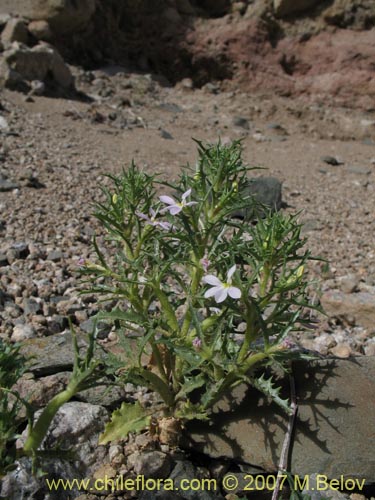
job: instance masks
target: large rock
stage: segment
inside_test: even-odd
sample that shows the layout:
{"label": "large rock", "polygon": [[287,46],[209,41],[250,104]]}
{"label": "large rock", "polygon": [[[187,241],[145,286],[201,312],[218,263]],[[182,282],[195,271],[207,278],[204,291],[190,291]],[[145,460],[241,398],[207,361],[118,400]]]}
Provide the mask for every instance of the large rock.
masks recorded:
{"label": "large rock", "polygon": [[[369,483],[375,482],[375,458],[373,450],[373,427],[371,423],[375,421],[375,357],[358,357],[348,360],[329,359],[307,363],[301,362],[295,363],[293,371],[296,382],[298,403],[298,413],[293,441],[289,471],[301,477],[318,472],[332,479],[345,478],[364,480]],[[275,404],[267,402],[263,396],[253,389],[245,386],[238,386],[229,397],[222,400],[215,408],[212,425],[198,424],[194,422],[190,427],[190,434],[195,443],[194,447],[214,458],[223,457],[240,461],[273,472],[277,470],[287,426],[288,418]],[[288,396],[289,390],[285,380],[284,397]]]}
{"label": "large rock", "polygon": [[282,17],[290,15],[295,13],[304,11],[317,5],[320,3],[323,3],[323,0],[274,0],[273,4],[275,13],[277,16]]}
{"label": "large rock", "polygon": [[[74,363],[74,353],[72,336],[69,330],[62,334],[60,333],[46,337],[30,339],[24,342],[21,349],[22,354],[29,359],[28,370],[38,376],[43,376],[71,370]],[[80,349],[84,351],[87,347],[87,342],[82,338],[78,336],[78,344]]]}
{"label": "large rock", "polygon": [[344,28],[349,26],[355,29],[363,30],[373,26],[375,21],[375,2],[372,0],[335,0],[331,6],[326,10],[324,12],[324,18],[327,23],[335,25]]}
{"label": "large rock", "polygon": [[96,7],[96,0],[2,0],[0,3],[0,13],[9,13],[27,18],[31,20],[46,20],[55,34],[66,34],[78,31],[83,29],[87,26],[95,11]]}
{"label": "large rock", "polygon": [[[58,446],[62,450],[74,450],[75,461],[78,460],[87,471],[97,466],[104,457],[106,449],[104,446],[98,446],[98,438],[100,433],[103,432],[105,425],[109,419],[108,411],[103,407],[99,405],[93,405],[81,402],[71,401],[62,405],[54,417],[51,423],[47,433],[40,448],[48,450]],[[28,435],[28,430],[26,429],[16,443],[19,449],[24,445]],[[43,410],[38,410],[35,414],[35,422],[37,421]]]}
{"label": "large rock", "polygon": [[[0,497],[12,500],[41,498],[51,500],[68,500],[72,498],[76,498],[79,494],[78,488],[74,488],[74,480],[87,476],[103,462],[106,455],[106,447],[98,445],[98,437],[109,417],[106,409],[101,406],[78,402],[68,402],[61,407],[53,419],[41,447],[48,450],[54,449],[58,450],[58,454],[48,453],[43,458],[42,465],[44,474],[40,477],[32,473],[30,459],[25,457],[16,462],[16,468],[3,477],[0,486]],[[73,489],[69,488],[65,491],[62,487],[55,491],[49,489],[46,479],[60,480],[73,480]],[[17,443],[18,447],[22,447],[27,437],[27,430],[25,430]],[[42,409],[35,414],[36,419],[40,416]]]}
{"label": "large rock", "polygon": [[374,330],[375,328],[375,295],[367,292],[349,293],[334,290],[325,292],[320,299],[324,311],[331,317],[345,320],[351,323]]}
{"label": "large rock", "polygon": [[33,36],[38,40],[48,41],[52,39],[52,33],[49,25],[47,21],[43,20],[37,20],[29,23],[28,28],[28,30],[31,34]]}
{"label": "large rock", "polygon": [[30,48],[14,42],[11,47],[3,53],[3,57],[0,68],[0,85],[11,88],[15,88],[25,81],[29,83],[36,80],[46,82],[51,79],[59,87],[67,89],[73,86],[73,77],[68,67],[57,50],[49,44],[42,43]]}
{"label": "large rock", "polygon": [[255,219],[264,216],[268,210],[277,211],[282,207],[282,184],[276,177],[258,177],[260,178],[249,179],[246,183],[241,194],[243,198],[249,198],[248,204],[245,208],[238,210],[233,213],[233,217],[249,220]]}

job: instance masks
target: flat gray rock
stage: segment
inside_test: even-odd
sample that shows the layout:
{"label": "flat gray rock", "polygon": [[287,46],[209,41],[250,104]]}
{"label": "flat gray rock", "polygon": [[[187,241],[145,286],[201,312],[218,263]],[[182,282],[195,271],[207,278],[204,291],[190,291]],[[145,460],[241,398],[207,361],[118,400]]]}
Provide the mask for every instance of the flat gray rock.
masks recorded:
{"label": "flat gray rock", "polygon": [[[21,349],[21,353],[29,359],[29,371],[33,372],[36,376],[48,375],[64,371],[68,371],[72,369],[74,361],[74,353],[72,341],[72,336],[69,330],[65,332],[41,338],[33,338],[25,341]],[[81,338],[78,342],[80,348],[87,345],[86,341]]]}
{"label": "flat gray rock", "polygon": [[[298,402],[298,414],[288,470],[297,475],[302,476],[318,472],[332,479],[338,479],[342,477],[361,480],[371,483],[375,482],[374,428],[375,416],[375,357],[357,357],[346,360],[332,359],[309,362],[299,362],[294,365]],[[194,448],[214,458],[225,457],[250,464],[271,472],[277,470],[288,421],[288,417],[275,404],[267,402],[261,393],[243,385],[236,388],[229,398],[223,399],[216,407],[212,425],[193,422],[188,429],[194,442]],[[284,397],[288,397],[288,382],[285,380]]]}

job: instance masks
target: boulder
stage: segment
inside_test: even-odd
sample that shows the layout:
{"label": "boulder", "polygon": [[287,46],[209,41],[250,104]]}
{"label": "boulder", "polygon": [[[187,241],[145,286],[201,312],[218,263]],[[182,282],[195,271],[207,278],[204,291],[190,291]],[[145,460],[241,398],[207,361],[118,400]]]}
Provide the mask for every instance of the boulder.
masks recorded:
{"label": "boulder", "polygon": [[[260,178],[249,179],[246,183],[241,193],[242,197],[249,198],[248,206],[233,213],[233,217],[249,220],[256,219],[264,216],[269,208],[272,212],[280,210],[282,206],[282,184],[276,177],[258,177]],[[255,206],[252,200],[256,202]]]}
{"label": "boulder", "polygon": [[[29,371],[38,376],[48,375],[71,370],[74,363],[74,352],[71,332],[67,330],[65,333],[52,335],[46,337],[29,339],[24,342],[21,349],[22,354],[30,358]],[[78,341],[80,349],[87,349],[87,343],[82,337],[78,337]]]}
{"label": "boulder", "polygon": [[335,0],[331,6],[324,11],[324,20],[329,24],[335,25],[344,28],[350,26],[357,30],[369,29],[369,27],[373,26],[375,21],[375,3],[371,0]]}
{"label": "boulder", "polygon": [[28,83],[35,80],[44,81],[52,80],[57,86],[66,89],[73,87],[73,77],[68,67],[56,49],[50,45],[46,44],[39,44],[31,48],[21,45],[17,43],[13,43],[11,47],[4,52],[2,61],[0,65],[0,86],[4,86],[10,88],[17,88],[24,80]]}
{"label": "boulder", "polygon": [[40,20],[40,19],[47,20],[53,32],[57,34],[66,34],[82,30],[87,26],[95,11],[96,7],[96,0],[76,0],[73,2],[69,0],[33,0],[34,6],[33,19]]}
{"label": "boulder", "polygon": [[28,30],[32,36],[36,38],[38,40],[49,41],[52,37],[52,33],[49,25],[47,21],[43,20],[38,20],[36,21],[31,21],[28,26]]}
{"label": "boulder", "polygon": [[[331,479],[347,478],[371,483],[375,482],[375,457],[373,451],[373,426],[368,424],[375,421],[375,358],[362,356],[345,360],[330,359],[306,362],[296,362],[293,366],[298,405],[298,412],[290,454],[290,463],[287,469],[301,478],[317,472]],[[214,458],[227,458],[258,467],[266,471],[273,472],[277,471],[288,421],[288,417],[276,404],[266,401],[263,395],[252,388],[243,385],[237,387],[217,404],[213,411],[213,422],[209,424],[193,422],[189,425],[187,431],[193,441],[193,448]],[[285,379],[283,387],[282,397],[289,397],[289,383]]]}
{"label": "boulder", "polygon": [[323,0],[274,0],[273,5],[276,16],[281,17],[285,17],[295,13],[302,12],[316,6],[320,3],[323,3]]}
{"label": "boulder", "polygon": [[89,23],[96,9],[96,0],[2,0],[0,7],[0,13],[9,13],[27,18],[31,20],[43,20],[47,21],[53,32],[58,35],[62,35],[76,32],[85,29]]}

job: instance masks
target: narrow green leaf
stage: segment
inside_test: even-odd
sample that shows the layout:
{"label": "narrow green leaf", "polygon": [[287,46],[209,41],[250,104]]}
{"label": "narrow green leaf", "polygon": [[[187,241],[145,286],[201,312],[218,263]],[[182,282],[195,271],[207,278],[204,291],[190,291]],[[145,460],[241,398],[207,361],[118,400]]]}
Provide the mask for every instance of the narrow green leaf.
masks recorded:
{"label": "narrow green leaf", "polygon": [[118,308],[116,308],[109,312],[104,311],[97,314],[96,317],[98,320],[125,321],[138,324],[141,324],[145,322],[143,316],[133,311],[123,311]]}

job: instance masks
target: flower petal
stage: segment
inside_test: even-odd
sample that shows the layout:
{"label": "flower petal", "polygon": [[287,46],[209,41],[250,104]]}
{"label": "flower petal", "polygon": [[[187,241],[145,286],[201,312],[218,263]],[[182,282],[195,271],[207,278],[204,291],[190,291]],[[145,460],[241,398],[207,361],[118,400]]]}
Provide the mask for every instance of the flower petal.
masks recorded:
{"label": "flower petal", "polygon": [[236,265],[234,264],[229,270],[227,274],[227,280],[230,284],[231,280],[231,279],[236,269]]}
{"label": "flower petal", "polygon": [[198,202],[192,201],[184,204],[186,205],[184,206],[192,206],[193,205],[198,204]]}
{"label": "flower petal", "polygon": [[135,213],[139,218],[149,221],[149,217],[147,215],[137,211]]}
{"label": "flower petal", "polygon": [[176,203],[176,202],[173,198],[169,196],[164,195],[159,197],[159,200],[169,205],[175,205]]}
{"label": "flower petal", "polygon": [[170,230],[172,226],[169,222],[157,222],[157,225],[161,227],[162,229],[166,230]]}
{"label": "flower petal", "polygon": [[215,301],[218,303],[220,303],[224,301],[227,297],[228,293],[228,289],[226,288],[221,287],[219,288],[218,288],[217,292],[215,295]]}
{"label": "flower petal", "polygon": [[182,207],[178,205],[174,205],[169,207],[169,212],[171,215],[175,215],[179,213],[182,209]]}
{"label": "flower petal", "polygon": [[152,218],[155,218],[157,214],[153,208],[150,208],[150,213]]}
{"label": "flower petal", "polygon": [[204,297],[207,298],[211,297],[219,293],[222,289],[222,287],[220,286],[218,287],[214,287],[209,289],[205,292]]}
{"label": "flower petal", "polygon": [[230,297],[234,299],[239,299],[241,296],[241,291],[239,288],[231,286],[227,290]]}
{"label": "flower petal", "polygon": [[203,282],[210,285],[215,286],[222,286],[222,283],[216,276],[212,275],[207,275],[202,278],[202,280]]}
{"label": "flower petal", "polygon": [[183,200],[185,200],[191,193],[192,189],[191,188],[189,189],[184,193],[183,192],[182,199]]}

